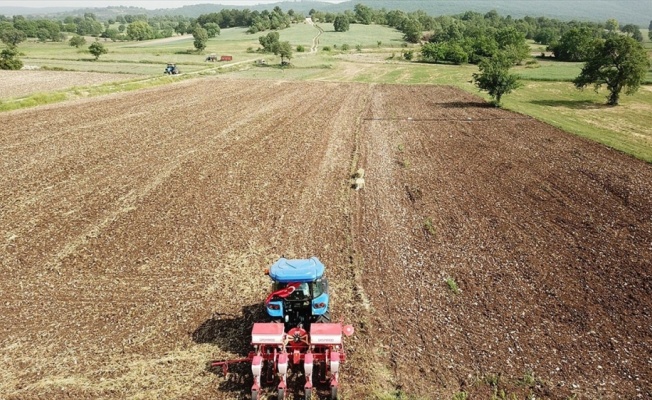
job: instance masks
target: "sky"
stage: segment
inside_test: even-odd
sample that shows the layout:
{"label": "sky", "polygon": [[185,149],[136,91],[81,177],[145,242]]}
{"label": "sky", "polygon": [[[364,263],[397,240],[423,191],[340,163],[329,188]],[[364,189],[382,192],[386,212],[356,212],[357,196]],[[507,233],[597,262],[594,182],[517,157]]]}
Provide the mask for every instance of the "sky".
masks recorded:
{"label": "sky", "polygon": [[[177,8],[185,5],[204,4],[209,4],[211,3],[232,6],[238,5],[249,6],[260,4],[280,2],[284,0],[48,0],[0,0],[0,7],[31,7],[35,8],[46,7],[74,7],[83,8],[115,6],[129,6],[140,7],[148,9],[158,9]],[[323,2],[338,3],[346,0],[318,0]]]}

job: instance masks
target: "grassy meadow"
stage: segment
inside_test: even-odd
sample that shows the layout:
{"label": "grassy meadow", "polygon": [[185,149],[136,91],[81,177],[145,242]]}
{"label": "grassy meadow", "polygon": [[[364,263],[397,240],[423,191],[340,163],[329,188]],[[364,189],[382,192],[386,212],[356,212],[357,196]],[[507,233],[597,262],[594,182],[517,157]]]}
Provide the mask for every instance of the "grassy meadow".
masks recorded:
{"label": "grassy meadow", "polygon": [[[97,61],[86,50],[95,38],[87,38],[87,44],[79,50],[64,43],[42,43],[31,41],[20,44],[21,59],[26,66],[48,69],[144,75],[148,76],[129,85],[106,84],[83,89],[91,95],[100,95],[111,91],[133,90],[151,85],[157,85],[208,74],[244,78],[286,80],[335,81],[400,84],[442,84],[455,86],[488,99],[487,95],[478,91],[471,82],[472,74],[478,70],[474,65],[458,66],[418,62],[419,47],[404,45],[401,33],[391,28],[373,25],[368,26],[352,24],[349,32],[335,33],[332,24],[318,24],[323,33],[314,25],[301,23],[279,32],[281,41],[289,41],[295,49],[299,45],[304,46],[305,52],[294,52],[291,67],[281,69],[278,56],[256,52],[259,47],[258,37],[266,33],[248,34],[244,28],[223,29],[219,36],[209,40],[206,50],[201,55],[194,51],[192,35],[187,35],[147,42],[115,42],[100,40],[110,50]],[[503,98],[505,108],[532,116],[567,131],[599,142],[652,163],[652,74],[648,72],[646,83],[634,96],[622,96],[621,105],[612,108],[605,105],[607,91],[603,89],[597,93],[591,89],[581,91],[574,88],[572,81],[580,72],[582,64],[557,62],[549,58],[538,58],[512,70],[521,77],[523,87]],[[65,93],[38,94],[40,101],[30,97],[15,99],[0,98],[0,111],[66,99]],[[166,62],[177,63],[183,75],[172,77],[162,75]],[[205,57],[211,53],[233,55],[233,62],[206,62]],[[416,58],[412,61],[403,60],[402,53],[413,50]],[[652,53],[652,44],[647,39],[647,30],[643,30],[646,48]],[[532,43],[533,55],[546,49]],[[318,44],[317,53],[309,51],[316,40]],[[255,60],[265,59],[268,65],[256,65]],[[342,51],[342,45],[348,45],[350,50]]]}

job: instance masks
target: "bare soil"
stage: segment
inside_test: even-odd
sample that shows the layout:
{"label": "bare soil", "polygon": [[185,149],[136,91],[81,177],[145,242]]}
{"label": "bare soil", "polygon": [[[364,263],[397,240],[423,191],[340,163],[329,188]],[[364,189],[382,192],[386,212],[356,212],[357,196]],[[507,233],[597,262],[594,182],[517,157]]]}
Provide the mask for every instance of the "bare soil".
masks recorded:
{"label": "bare soil", "polygon": [[[262,270],[278,257],[319,257],[326,265],[332,288],[334,316],[354,325],[358,331],[348,342],[349,362],[343,366],[343,396],[352,399],[402,394],[425,398],[448,398],[461,390],[480,400],[500,391],[539,398],[652,398],[652,166],[526,117],[487,106],[482,100],[449,87],[223,80],[207,78],[135,92],[4,113],[0,145],[0,258],[2,269],[0,284],[0,393],[7,398],[246,398],[252,382],[244,365],[226,378],[207,367],[209,360],[241,357],[247,353],[251,324],[263,316],[261,305],[270,285]],[[359,167],[367,169],[365,190],[352,191],[349,175]],[[456,294],[445,280],[459,285]]]}
{"label": "bare soil", "polygon": [[72,72],[29,70],[10,71],[6,70],[0,70],[0,100],[4,100],[8,98],[26,96],[36,93],[42,93],[82,86],[97,85],[99,84],[133,79],[138,76],[130,75],[84,72]]}

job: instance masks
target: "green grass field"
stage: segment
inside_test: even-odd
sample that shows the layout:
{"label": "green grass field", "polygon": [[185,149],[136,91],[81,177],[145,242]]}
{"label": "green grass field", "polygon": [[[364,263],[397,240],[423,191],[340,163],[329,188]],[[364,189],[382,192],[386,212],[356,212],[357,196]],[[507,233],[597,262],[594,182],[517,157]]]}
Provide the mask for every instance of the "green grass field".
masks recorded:
{"label": "green grass field", "polygon": [[[177,62],[186,80],[195,74],[222,73],[245,78],[285,80],[312,80],[402,84],[443,84],[455,86],[488,99],[486,95],[478,91],[471,82],[472,75],[478,68],[472,65],[457,66],[404,61],[401,56],[403,51],[414,50],[418,54],[418,47],[405,47],[399,31],[381,26],[352,24],[349,32],[335,33],[332,24],[318,24],[325,31],[319,37],[319,47],[317,53],[310,53],[310,47],[320,30],[310,24],[300,23],[280,32],[280,39],[305,48],[305,52],[294,52],[291,68],[279,68],[279,57],[255,52],[260,46],[257,38],[267,33],[249,34],[242,28],[224,29],[218,37],[209,40],[206,50],[201,55],[194,51],[192,36],[188,35],[148,42],[114,42],[101,40],[110,51],[97,61],[84,49],[71,48],[67,43],[41,43],[30,41],[19,45],[24,65],[66,70],[107,72],[125,74],[149,75],[161,78],[166,62]],[[606,91],[576,90],[571,82],[580,72],[582,64],[557,62],[550,59],[537,59],[536,63],[516,67],[512,70],[522,78],[524,86],[503,98],[505,107],[517,112],[530,115],[572,133],[589,138],[652,163],[652,135],[649,128],[652,124],[652,71],[648,72],[646,83],[634,96],[622,96],[621,106],[605,107]],[[211,63],[204,60],[209,53],[233,55],[233,63]],[[114,90],[110,85],[90,92],[97,95]],[[647,37],[647,30],[643,30],[646,48],[652,53],[652,44]],[[62,96],[56,93],[45,97],[60,102]],[[267,66],[254,65],[257,59],[267,59]],[[150,84],[163,84],[167,80],[153,79]],[[542,49],[539,45],[532,44],[533,53]],[[25,106],[34,105],[27,99],[23,99]],[[341,50],[344,43],[351,48],[347,51]],[[88,37],[85,49],[94,39]],[[134,90],[150,83],[139,83]],[[322,51],[326,45],[331,51]]]}

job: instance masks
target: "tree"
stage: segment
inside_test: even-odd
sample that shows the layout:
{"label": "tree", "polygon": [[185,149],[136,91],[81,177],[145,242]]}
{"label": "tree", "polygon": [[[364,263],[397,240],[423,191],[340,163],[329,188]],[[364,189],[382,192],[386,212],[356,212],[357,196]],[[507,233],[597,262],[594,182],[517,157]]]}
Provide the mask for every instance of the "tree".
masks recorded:
{"label": "tree", "polygon": [[421,56],[423,60],[427,61],[438,62],[445,59],[447,52],[447,43],[425,43],[421,49]]}
{"label": "tree", "polygon": [[88,49],[91,54],[95,56],[95,60],[99,59],[100,55],[108,53],[108,49],[101,43],[97,41],[91,44]]}
{"label": "tree", "polygon": [[215,38],[218,34],[219,36],[221,31],[219,26],[217,23],[209,22],[211,23],[207,23],[203,26],[206,30],[209,38]]}
{"label": "tree", "polygon": [[209,38],[207,30],[203,28],[198,26],[193,32],[194,42],[193,41],[194,46],[197,50],[200,54],[206,47]]}
{"label": "tree", "polygon": [[145,21],[140,20],[136,20],[128,25],[127,30],[127,35],[131,40],[135,40],[139,41],[152,39],[156,36],[152,27]]}
{"label": "tree", "polygon": [[21,60],[17,58],[18,54],[18,49],[14,46],[9,46],[8,48],[1,51],[0,54],[0,69],[5,70],[19,70],[24,66]]}
{"label": "tree", "polygon": [[47,29],[43,28],[39,28],[39,29],[36,34],[39,41],[42,42],[46,42],[49,38],[50,40],[50,33]]}
{"label": "tree", "polygon": [[0,40],[8,46],[11,47],[16,47],[20,43],[28,39],[25,33],[17,29],[12,28],[1,31],[3,32],[0,35]]}
{"label": "tree", "polygon": [[183,35],[187,30],[187,26],[186,22],[182,21],[181,20],[175,28],[175,32],[180,35]]}
{"label": "tree", "polygon": [[497,31],[495,37],[499,49],[505,51],[505,53],[509,55],[514,64],[518,64],[530,56],[529,51],[529,47],[526,43],[524,34],[518,31],[513,27],[506,27]]}
{"label": "tree", "polygon": [[455,64],[459,65],[468,63],[469,59],[468,54],[460,44],[456,43],[447,43],[446,50],[446,54],[445,59],[454,63]]}
{"label": "tree", "polygon": [[259,42],[263,48],[263,52],[275,53],[276,54],[278,50],[277,49],[279,45],[279,40],[280,36],[278,32],[269,32],[267,35],[259,37]]}
{"label": "tree", "polygon": [[475,84],[480,90],[485,91],[494,99],[494,105],[499,106],[503,95],[511,93],[514,90],[521,86],[516,75],[509,73],[509,68],[513,65],[510,56],[502,52],[499,52],[490,58],[486,58],[479,63],[479,67],[480,73],[473,73],[473,80]]}
{"label": "tree", "polygon": [[373,16],[373,11],[371,8],[359,3],[354,6],[354,10],[357,22],[363,24],[367,25],[371,24]]}
{"label": "tree", "polygon": [[120,34],[118,30],[114,28],[110,28],[103,32],[101,36],[101,37],[106,38],[108,38],[115,42],[116,41],[117,41]]}
{"label": "tree", "polygon": [[86,39],[82,36],[76,35],[69,39],[69,44],[71,47],[75,47],[78,48],[86,44]]}
{"label": "tree", "polygon": [[606,21],[605,28],[610,32],[616,32],[614,31],[618,30],[619,24],[617,20],[612,18],[613,19],[609,19]]}
{"label": "tree", "polygon": [[345,32],[349,30],[350,28],[350,24],[349,20],[347,16],[343,14],[338,14],[335,18],[333,24],[334,22],[334,28],[336,32]]}
{"label": "tree", "polygon": [[292,57],[292,48],[289,42],[288,41],[284,41],[279,43],[274,52],[275,55],[280,55],[281,59],[281,64],[284,64],[284,59],[288,58],[288,62]]}
{"label": "tree", "polygon": [[549,27],[538,30],[534,35],[533,38],[535,42],[545,45],[549,45],[553,43],[558,37],[558,31],[552,28]]}
{"label": "tree", "polygon": [[637,91],[645,77],[650,64],[645,50],[641,44],[634,39],[624,35],[610,35],[606,40],[598,42],[588,60],[583,67],[581,73],[573,82],[578,89],[582,89],[590,85],[594,85],[596,92],[602,85],[606,85],[609,92],[607,104],[612,105],[618,105],[621,91],[625,88],[625,94],[630,95]]}
{"label": "tree", "polygon": [[643,42],[643,36],[638,26],[633,24],[627,24],[622,27],[621,28],[621,32],[625,33],[639,42]]}
{"label": "tree", "polygon": [[551,48],[556,58],[562,61],[586,61],[592,50],[596,36],[590,28],[586,27],[574,28],[563,34],[558,43],[551,46]]}
{"label": "tree", "polygon": [[90,18],[86,18],[77,22],[77,29],[76,34],[82,35],[99,36],[104,30],[104,25],[100,22]]}
{"label": "tree", "polygon": [[418,43],[423,33],[423,29],[421,24],[417,19],[409,18],[404,20],[400,30],[404,33],[404,40],[408,42],[414,43]]}

